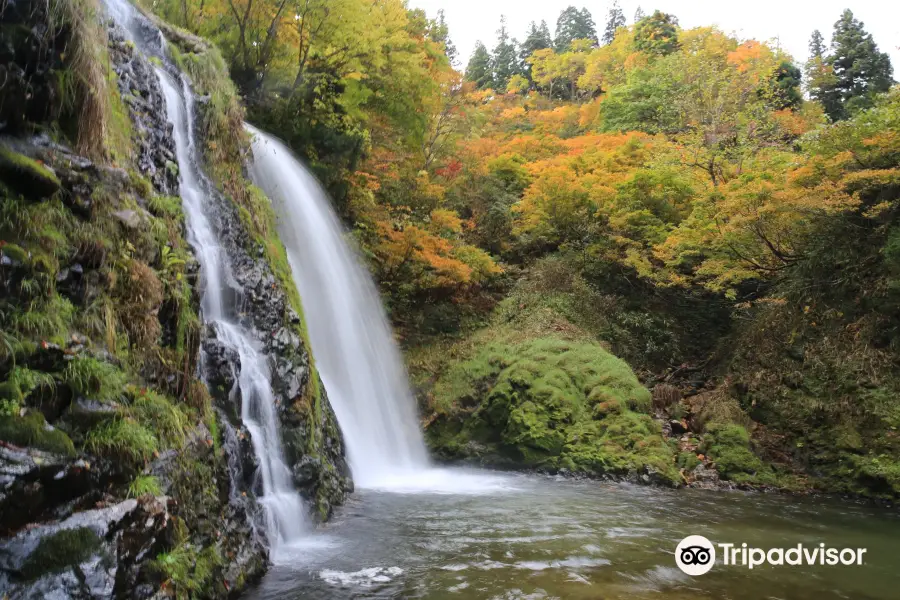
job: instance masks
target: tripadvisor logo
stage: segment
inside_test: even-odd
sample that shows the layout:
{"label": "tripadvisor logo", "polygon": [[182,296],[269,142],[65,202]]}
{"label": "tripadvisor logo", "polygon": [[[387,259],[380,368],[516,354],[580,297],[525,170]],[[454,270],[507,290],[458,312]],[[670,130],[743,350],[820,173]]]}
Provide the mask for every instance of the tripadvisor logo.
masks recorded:
{"label": "tripadvisor logo", "polygon": [[708,572],[715,563],[716,552],[712,542],[703,536],[696,535],[692,535],[683,539],[678,545],[675,553],[676,563],[681,570],[689,575],[695,576],[702,575]]}
{"label": "tripadvisor logo", "polygon": [[675,558],[677,566],[685,573],[692,576],[702,575],[711,570],[716,561],[716,545],[722,553],[722,565],[727,566],[744,566],[750,569],[766,564],[776,566],[822,565],[826,566],[845,565],[862,565],[866,548],[840,548],[828,547],[823,543],[810,547],[801,544],[788,548],[773,548],[766,550],[760,548],[750,547],[746,544],[722,543],[714,544],[704,536],[692,535],[683,539],[676,547]]}

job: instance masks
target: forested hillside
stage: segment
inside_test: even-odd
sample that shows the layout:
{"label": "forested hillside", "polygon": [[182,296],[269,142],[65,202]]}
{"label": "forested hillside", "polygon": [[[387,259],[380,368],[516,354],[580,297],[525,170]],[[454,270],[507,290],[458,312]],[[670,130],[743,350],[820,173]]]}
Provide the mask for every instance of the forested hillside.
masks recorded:
{"label": "forested hillside", "polygon": [[[408,355],[435,448],[446,456],[599,473],[641,471],[646,461],[616,462],[663,433],[678,430],[660,450],[674,482],[694,481],[693,468],[699,462],[737,483],[823,489],[892,497],[900,490],[897,390],[897,214],[900,102],[889,60],[849,10],[838,16],[831,39],[812,31],[809,61],[803,65],[769,42],[736,38],[714,27],[680,28],[677,17],[657,11],[628,20],[615,5],[598,28],[588,9],[566,8],[552,33],[547,23],[533,23],[518,42],[502,21],[493,42],[477,45],[461,74],[448,25],[398,1],[162,1],[153,4],[159,15],[217,42],[246,103],[250,120],[282,136],[319,173],[372,268]],[[658,399],[625,408],[627,415],[649,415],[618,428],[598,414],[596,394],[568,389],[539,356],[516,380],[525,393],[500,401],[496,388],[528,353],[581,356],[583,343],[600,357],[609,351],[626,361]],[[590,457],[575,465],[561,459],[580,443],[585,425],[616,458]],[[492,342],[499,346],[494,356],[475,356]]]}

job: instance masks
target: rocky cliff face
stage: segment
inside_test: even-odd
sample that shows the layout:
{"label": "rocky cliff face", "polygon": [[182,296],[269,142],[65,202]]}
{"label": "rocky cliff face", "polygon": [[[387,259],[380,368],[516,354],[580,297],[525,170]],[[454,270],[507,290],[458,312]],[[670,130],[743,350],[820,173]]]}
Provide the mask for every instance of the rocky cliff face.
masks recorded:
{"label": "rocky cliff face", "polygon": [[[240,399],[232,390],[241,364],[199,321],[198,267],[186,239],[172,134],[154,68],[116,28],[102,23],[94,1],[20,1],[0,8],[0,65],[13,83],[0,91],[0,364],[0,590],[11,598],[146,598],[154,596],[229,597],[266,570],[267,557],[251,443],[240,419]],[[243,313],[270,358],[273,382],[281,410],[286,454],[311,511],[325,519],[351,488],[341,437],[301,333],[301,320],[231,197],[218,196],[218,225],[233,267]],[[52,20],[76,10],[79,20]]]}

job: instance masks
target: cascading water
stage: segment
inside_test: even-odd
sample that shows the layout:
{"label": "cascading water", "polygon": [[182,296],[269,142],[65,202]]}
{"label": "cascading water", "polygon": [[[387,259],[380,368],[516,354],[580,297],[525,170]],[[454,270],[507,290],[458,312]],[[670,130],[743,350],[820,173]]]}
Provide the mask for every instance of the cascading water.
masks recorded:
{"label": "cascading water", "polygon": [[385,316],[375,286],[344,239],[344,231],[324,191],[315,179],[280,141],[249,126],[253,139],[253,179],[272,200],[279,217],[279,229],[302,300],[316,363],[345,438],[355,484],[361,487],[380,487],[426,475],[428,460],[405,370]]}
{"label": "cascading water", "polygon": [[[164,69],[156,68],[165,99],[168,119],[173,126],[182,202],[188,228],[188,241],[196,252],[204,282],[201,304],[203,318],[216,331],[219,341],[234,349],[240,357],[240,373],[236,384],[241,398],[241,419],[250,433],[253,447],[258,462],[263,494],[260,500],[265,509],[269,541],[274,548],[297,540],[304,533],[306,521],[302,500],[292,486],[291,475],[284,461],[267,356],[259,351],[259,344],[235,316],[240,290],[228,286],[231,279],[227,257],[221,248],[210,218],[213,209],[210,194],[212,187],[198,166],[200,159],[194,143],[193,93],[186,83],[179,85]],[[136,24],[140,18],[126,0],[106,0],[110,15],[124,28],[142,51],[157,54],[161,51],[146,40],[142,43],[140,32],[153,27],[147,23]]]}

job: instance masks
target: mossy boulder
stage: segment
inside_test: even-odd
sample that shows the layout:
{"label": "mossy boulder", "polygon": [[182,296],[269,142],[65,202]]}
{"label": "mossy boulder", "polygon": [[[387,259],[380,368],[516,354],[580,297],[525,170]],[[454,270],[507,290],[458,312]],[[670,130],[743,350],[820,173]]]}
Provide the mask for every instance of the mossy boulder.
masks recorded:
{"label": "mossy boulder", "polygon": [[709,425],[703,439],[702,449],[713,459],[721,476],[733,480],[747,480],[765,471],[766,468],[760,459],[751,451],[749,434],[743,426],[736,424],[713,423]]}
{"label": "mossy boulder", "polygon": [[101,548],[101,539],[91,528],[83,527],[72,529],[63,530],[41,539],[37,547],[22,566],[21,573],[24,579],[31,580],[51,573],[55,573],[85,561],[96,553]]}
{"label": "mossy boulder", "polygon": [[60,181],[54,172],[37,161],[24,155],[5,147],[0,146],[0,180],[10,188],[26,197],[37,199],[49,198],[59,190],[61,185]]}
{"label": "mossy boulder", "polygon": [[0,416],[0,440],[22,447],[32,447],[54,453],[70,456],[75,456],[74,444],[66,433],[47,424],[42,413],[35,411],[22,416]]}
{"label": "mossy boulder", "polygon": [[649,416],[651,393],[642,386],[628,365],[592,341],[571,341],[549,336],[512,344],[496,343],[478,350],[469,358],[451,366],[437,382],[433,390],[437,402],[447,409],[432,422],[428,430],[430,444],[435,452],[446,458],[476,458],[486,463],[602,475],[646,474],[659,481],[675,484],[680,482],[672,451],[663,439],[660,426]]}

